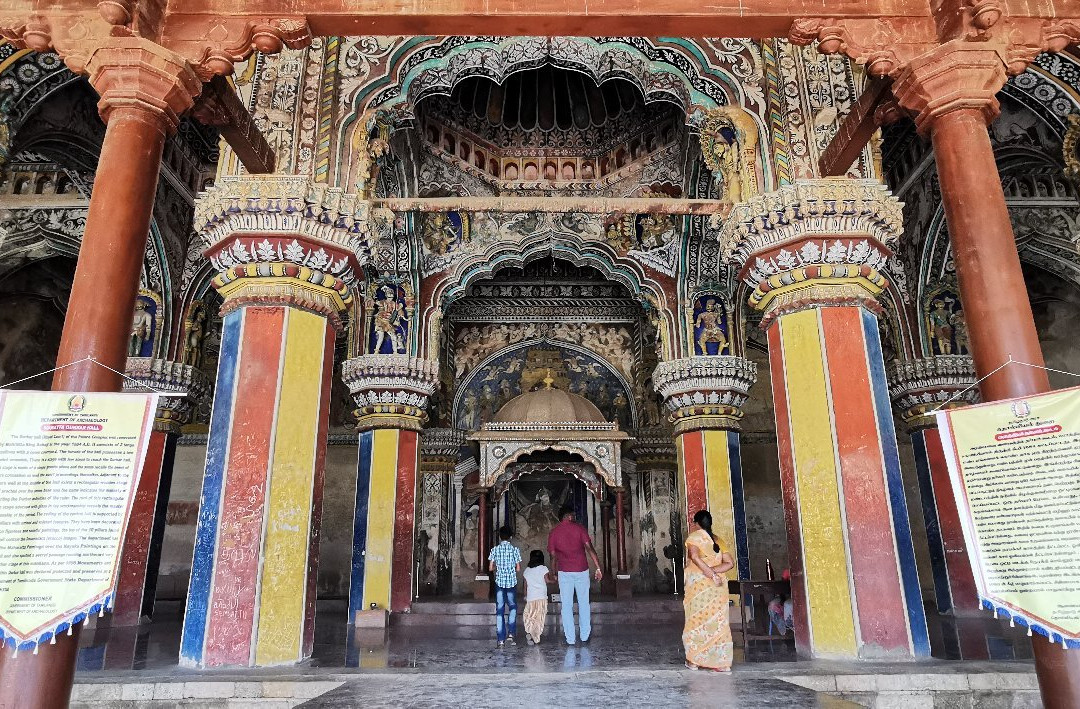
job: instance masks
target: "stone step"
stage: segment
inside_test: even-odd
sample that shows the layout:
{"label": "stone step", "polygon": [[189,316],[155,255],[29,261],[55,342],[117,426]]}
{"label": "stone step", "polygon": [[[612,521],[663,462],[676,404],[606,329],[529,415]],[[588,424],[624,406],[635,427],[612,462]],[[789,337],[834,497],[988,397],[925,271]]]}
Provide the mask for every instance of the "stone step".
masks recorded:
{"label": "stone step", "polygon": [[[633,614],[650,615],[658,613],[668,613],[682,615],[683,607],[681,598],[653,598],[640,600],[593,600],[590,604],[592,615],[609,614]],[[444,601],[428,600],[418,600],[412,604],[411,615],[493,615],[495,606],[494,601],[456,600]],[[549,613],[559,614],[561,606],[559,602],[549,600]],[[518,601],[519,607],[523,606],[523,600],[519,596]]]}

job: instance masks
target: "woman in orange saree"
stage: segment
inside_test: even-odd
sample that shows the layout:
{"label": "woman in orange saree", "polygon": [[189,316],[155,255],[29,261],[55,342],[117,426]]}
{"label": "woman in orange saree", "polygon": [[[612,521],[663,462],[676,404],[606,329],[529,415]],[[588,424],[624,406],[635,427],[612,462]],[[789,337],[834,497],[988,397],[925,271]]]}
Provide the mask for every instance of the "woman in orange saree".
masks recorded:
{"label": "woman in orange saree", "polygon": [[709,511],[701,510],[694,515],[694,522],[697,527],[686,539],[687,561],[684,568],[684,605],[685,623],[682,638],[686,659],[686,666],[691,669],[707,669],[720,672],[729,672],[732,661],[732,640],[728,616],[729,596],[727,586],[726,572],[734,566],[732,558],[720,545],[711,532],[712,520]]}

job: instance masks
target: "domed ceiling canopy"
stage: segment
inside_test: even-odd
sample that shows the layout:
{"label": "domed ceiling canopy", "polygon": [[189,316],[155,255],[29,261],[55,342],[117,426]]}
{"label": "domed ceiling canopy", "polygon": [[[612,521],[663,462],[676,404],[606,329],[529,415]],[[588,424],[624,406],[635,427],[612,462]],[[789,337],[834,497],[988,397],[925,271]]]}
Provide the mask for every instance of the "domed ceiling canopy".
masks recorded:
{"label": "domed ceiling canopy", "polygon": [[551,387],[551,378],[545,380],[546,387],[520,395],[507,402],[498,412],[493,419],[493,423],[533,423],[542,424],[575,422],[580,423],[607,423],[601,411],[591,402],[581,396]]}

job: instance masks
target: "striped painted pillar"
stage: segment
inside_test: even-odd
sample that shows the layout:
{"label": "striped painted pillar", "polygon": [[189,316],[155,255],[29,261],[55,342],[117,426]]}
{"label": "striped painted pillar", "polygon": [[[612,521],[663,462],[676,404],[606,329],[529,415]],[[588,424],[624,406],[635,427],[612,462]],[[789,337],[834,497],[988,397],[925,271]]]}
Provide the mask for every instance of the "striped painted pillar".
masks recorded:
{"label": "striped painted pillar", "polygon": [[722,227],[727,250],[744,264],[740,276],[753,289],[749,304],[763,313],[762,326],[767,331],[791,576],[797,647],[804,656],[842,658],[912,657],[929,655],[929,645],[878,330],[876,297],[887,283],[878,271],[902,227],[902,207],[879,182],[842,179],[802,181],[737,206]]}
{"label": "striped painted pillar", "polygon": [[395,354],[370,354],[345,361],[342,375],[357,403],[359,442],[349,603],[349,621],[354,622],[358,611],[375,610],[408,611],[414,596],[414,551],[420,430],[427,419],[426,406],[438,383],[438,362]]}
{"label": "striped painted pillar", "polygon": [[939,613],[976,614],[981,612],[977,591],[934,412],[938,408],[952,408],[974,403],[978,397],[974,364],[969,356],[949,355],[899,361],[889,370],[890,392],[911,437],[934,583],[936,605]]}
{"label": "striped painted pillar", "polygon": [[735,559],[739,578],[750,578],[750,564],[746,526],[738,420],[743,416],[741,408],[757,376],[755,363],[740,357],[720,355],[692,357],[660,363],[652,376],[657,390],[663,397],[673,419],[679,473],[677,477],[687,528],[698,510],[708,510],[713,518],[713,532]]}
{"label": "striped painted pillar", "polygon": [[[225,298],[220,354],[191,574],[181,642],[180,663],[185,666],[260,666],[295,663],[312,654],[322,494],[335,334],[340,325],[339,316],[352,297],[343,279],[290,262],[247,263],[224,270],[212,283]],[[277,248],[268,240],[261,252],[268,258],[293,254],[299,260],[321,249],[324,257],[331,248],[298,235]],[[220,263],[222,251],[232,248],[231,242],[208,251],[213,262]],[[347,252],[330,251],[329,259],[351,260]],[[264,237],[254,237],[248,252],[256,248]]]}
{"label": "striped painted pillar", "polygon": [[129,358],[127,363],[125,391],[143,391],[147,388],[181,395],[160,397],[152,433],[128,523],[119,569],[116,594],[111,620],[111,626],[138,625],[142,619],[152,617],[172,476],[174,452],[181,426],[189,421],[195,406],[209,394],[210,384],[203,372],[181,363],[148,358]]}

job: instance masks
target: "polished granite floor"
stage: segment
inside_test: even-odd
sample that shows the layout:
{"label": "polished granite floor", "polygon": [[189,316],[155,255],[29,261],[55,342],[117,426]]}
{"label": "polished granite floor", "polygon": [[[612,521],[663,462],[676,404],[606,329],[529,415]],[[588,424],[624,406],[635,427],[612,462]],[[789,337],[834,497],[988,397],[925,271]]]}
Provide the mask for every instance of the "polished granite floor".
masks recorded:
{"label": "polished granite floor", "polygon": [[[666,669],[682,667],[681,623],[649,623],[647,616],[622,624],[597,626],[588,645],[568,649],[552,622],[540,648],[525,648],[523,632],[519,635],[522,645],[496,650],[492,626],[424,626],[393,628],[388,631],[354,631],[344,623],[344,612],[332,603],[320,606],[316,624],[315,646],[310,666],[323,668],[400,669],[441,672],[548,672],[569,670],[627,668]],[[84,672],[107,670],[166,670],[177,666],[180,638],[180,608],[164,607],[152,624],[131,628],[111,628],[105,623],[82,634],[78,668]],[[988,617],[964,619],[944,617],[928,614],[933,657],[950,660],[1030,660],[1032,650],[1024,631]],[[796,661],[793,639],[751,641],[745,649],[736,631],[735,662],[750,664]]]}
{"label": "polished granite floor", "polygon": [[[334,676],[345,683],[302,706],[311,708],[364,707],[593,707],[607,704],[679,707],[853,707],[858,705],[781,680],[786,674],[868,672],[926,672],[928,663],[883,663],[878,669],[867,663],[796,663],[792,639],[753,641],[745,650],[736,631],[735,665],[730,675],[685,670],[680,640],[681,622],[649,622],[648,613],[627,622],[598,624],[589,643],[567,646],[550,621],[549,632],[539,646],[516,645],[497,649],[490,625],[459,626],[421,625],[378,630],[353,629],[344,624],[344,613],[333,604],[320,605],[313,658],[296,668],[233,671],[235,681],[284,677],[280,672],[323,677]],[[79,669],[84,681],[154,682],[231,679],[228,671],[196,671],[177,667],[180,633],[179,610],[165,607],[153,624],[135,628],[88,627],[81,640]],[[1030,643],[1021,631],[989,618],[957,620],[932,616],[931,639],[936,659],[1013,660],[1030,659]],[[1017,663],[932,662],[935,672],[1024,671]]]}

